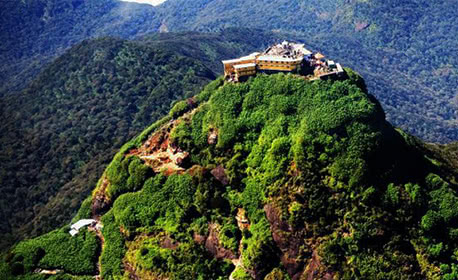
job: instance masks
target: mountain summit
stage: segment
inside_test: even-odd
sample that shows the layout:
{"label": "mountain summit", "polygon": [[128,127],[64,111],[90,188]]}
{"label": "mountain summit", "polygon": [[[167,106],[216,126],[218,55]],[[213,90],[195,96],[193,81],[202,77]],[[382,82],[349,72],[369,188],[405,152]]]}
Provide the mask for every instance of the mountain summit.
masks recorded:
{"label": "mountain summit", "polygon": [[379,103],[367,93],[363,79],[350,69],[345,69],[345,79],[338,81],[307,81],[302,77],[290,74],[258,75],[242,83],[225,83],[221,77],[210,84],[198,95],[177,103],[166,117],[154,124],[137,137],[123,146],[106,170],[89,198],[83,204],[73,223],[83,219],[94,219],[88,227],[80,227],[70,235],[70,225],[34,239],[21,242],[11,250],[0,265],[0,272],[6,279],[88,279],[95,275],[105,279],[341,279],[457,279],[457,183],[456,162],[447,159],[447,153],[438,151],[394,128],[385,119],[385,115]]}

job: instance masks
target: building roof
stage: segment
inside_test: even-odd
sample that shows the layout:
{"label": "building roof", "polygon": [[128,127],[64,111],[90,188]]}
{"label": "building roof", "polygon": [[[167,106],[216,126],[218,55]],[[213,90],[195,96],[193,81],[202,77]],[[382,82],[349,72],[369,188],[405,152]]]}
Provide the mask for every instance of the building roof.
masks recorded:
{"label": "building roof", "polygon": [[236,58],[238,59],[223,60],[222,63],[225,64],[229,64],[236,63],[241,61],[241,58]]}
{"label": "building roof", "polygon": [[254,63],[245,63],[247,64],[243,64],[235,65],[234,67],[235,69],[239,69],[252,67],[256,67],[256,64]]}
{"label": "building roof", "polygon": [[303,50],[303,54],[306,56],[308,56],[312,55],[312,51],[308,50],[304,48]]}
{"label": "building roof", "polygon": [[267,49],[264,53],[264,54],[271,55],[286,55],[298,57],[301,56],[309,56],[313,53],[312,52],[306,49],[304,44],[298,43],[293,43],[286,41],[284,41],[281,43],[273,46]]}
{"label": "building roof", "polygon": [[257,56],[261,54],[258,52],[254,52],[249,55],[234,59],[227,60],[223,60],[222,63],[225,64],[230,64],[234,63],[241,62],[248,60],[252,60],[256,59]]}
{"label": "building roof", "polygon": [[340,72],[344,72],[343,68],[340,63],[338,63],[336,64],[337,68],[337,70],[340,74]]}
{"label": "building roof", "polygon": [[325,58],[325,56],[319,52],[314,55],[316,59],[320,60],[321,59]]}
{"label": "building roof", "polygon": [[87,226],[93,223],[96,223],[96,220],[92,219],[82,219],[75,223],[76,224],[71,225],[71,229],[75,229],[77,231],[82,228],[82,227]]}
{"label": "building roof", "polygon": [[292,58],[294,57],[287,57],[275,55],[262,55],[258,57],[257,60],[264,61],[272,61],[289,62],[293,62],[302,61],[303,59],[302,55],[301,57]]}

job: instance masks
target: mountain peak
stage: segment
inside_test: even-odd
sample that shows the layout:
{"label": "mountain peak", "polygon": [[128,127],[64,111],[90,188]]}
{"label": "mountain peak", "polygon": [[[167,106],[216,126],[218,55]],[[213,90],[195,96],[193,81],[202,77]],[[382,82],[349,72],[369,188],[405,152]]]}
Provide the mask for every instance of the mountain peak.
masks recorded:
{"label": "mountain peak", "polygon": [[271,74],[276,73],[293,73],[301,75],[307,80],[328,79],[338,79],[344,77],[344,71],[340,63],[336,63],[332,60],[325,59],[324,55],[318,52],[314,53],[305,48],[305,44],[295,43],[284,41],[282,43],[276,44],[269,47],[263,52],[254,52],[249,55],[234,59],[224,60],[222,62],[224,66],[224,75],[226,80],[234,82],[244,81],[249,77],[261,73]]}
{"label": "mountain peak", "polygon": [[[367,93],[363,79],[350,69],[345,69],[343,80],[305,80],[301,76],[280,73],[271,75],[258,74],[241,83],[228,82],[222,77],[209,84],[200,94],[177,103],[166,117],[152,125],[137,137],[124,145],[107,168],[91,196],[84,202],[75,220],[94,218],[100,225],[96,233],[82,228],[73,238],[66,227],[38,238],[21,243],[13,249],[2,269],[8,274],[29,275],[38,269],[62,268],[61,273],[95,275],[108,279],[124,276],[140,279],[297,279],[310,277],[314,279],[351,278],[357,277],[390,279],[439,277],[442,268],[448,268],[451,276],[456,271],[451,256],[455,247],[453,223],[458,217],[451,201],[458,201],[456,190],[456,174],[445,171],[447,163],[430,153],[426,156],[425,147],[421,142],[396,130],[388,123],[379,103]],[[82,266],[77,268],[63,258],[73,251]],[[94,244],[96,239],[103,240],[101,251]],[[76,244],[66,250],[61,244]]]}

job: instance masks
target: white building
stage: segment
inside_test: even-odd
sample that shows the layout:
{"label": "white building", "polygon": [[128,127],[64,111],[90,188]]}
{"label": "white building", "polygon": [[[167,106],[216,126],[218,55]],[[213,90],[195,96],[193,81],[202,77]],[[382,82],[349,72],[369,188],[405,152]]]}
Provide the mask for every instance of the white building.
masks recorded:
{"label": "white building", "polygon": [[86,226],[95,226],[97,225],[97,221],[93,219],[82,219],[72,225],[71,224],[71,229],[69,232],[71,236],[78,234],[80,229]]}

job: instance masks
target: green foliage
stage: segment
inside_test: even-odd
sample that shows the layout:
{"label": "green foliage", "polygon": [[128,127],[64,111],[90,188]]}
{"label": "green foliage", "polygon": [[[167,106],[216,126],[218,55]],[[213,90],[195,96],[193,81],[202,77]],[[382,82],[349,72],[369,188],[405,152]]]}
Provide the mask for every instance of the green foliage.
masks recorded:
{"label": "green foliage", "polygon": [[47,269],[60,269],[68,273],[76,275],[90,275],[94,274],[96,269],[95,264],[97,257],[98,244],[95,234],[82,229],[78,234],[72,237],[68,232],[69,228],[65,227],[34,239],[28,240],[18,244],[12,251],[13,256],[9,263],[12,275],[28,274],[32,273],[36,268]]}
{"label": "green foliage", "polygon": [[[364,90],[362,81],[356,76],[344,81],[306,81],[292,75],[260,75],[240,84],[227,83],[221,87],[218,81],[206,88],[206,97],[197,102],[195,112],[177,118],[170,136],[173,144],[190,153],[189,168],[177,174],[156,174],[146,167],[138,157],[126,153],[130,148],[137,147],[162,124],[171,120],[171,115],[155,124],[123,147],[106,170],[113,207],[102,217],[105,246],[101,256],[103,279],[116,279],[130,274],[123,267],[133,270],[140,278],[163,277],[170,279],[227,279],[234,269],[230,261],[217,260],[214,254],[222,247],[240,255],[243,265],[232,274],[233,278],[289,279],[280,262],[293,255],[298,263],[316,263],[315,274],[325,278],[324,272],[332,271],[343,279],[435,279],[442,275],[446,279],[453,279],[458,261],[456,219],[456,167],[443,156],[414,138],[398,132],[385,122],[383,110]],[[22,272],[21,261],[11,259],[11,265],[15,263],[15,273]],[[209,134],[216,136],[217,143],[208,142]],[[89,204],[85,203],[80,213],[87,213]],[[241,232],[237,223],[246,225]],[[287,266],[288,271],[294,270],[294,266]]]}
{"label": "green foliage", "polygon": [[236,280],[251,280],[253,279],[250,274],[246,272],[243,268],[239,267],[237,267],[235,271],[232,274],[233,279]]}
{"label": "green foliage", "polygon": [[241,233],[234,220],[232,220],[232,223],[225,223],[220,230],[219,235],[219,240],[223,247],[233,251],[233,252],[237,252],[238,250],[238,242],[240,241],[241,237]]}
{"label": "green foliage", "polygon": [[154,179],[150,179],[146,182],[145,186],[140,192],[121,195],[115,202],[113,208],[113,213],[117,222],[126,229],[130,231],[143,227],[151,227],[153,226],[171,233],[176,232],[180,224],[186,220],[188,215],[192,215],[194,208],[192,204],[195,188],[190,175],[173,175],[169,177],[165,177],[161,175],[157,175]]}
{"label": "green foliage", "polygon": [[[1,123],[0,156],[6,162],[0,169],[0,178],[3,194],[0,200],[1,230],[2,234],[13,231],[18,238],[44,233],[68,221],[76,213],[76,208],[87,196],[116,150],[150,124],[166,114],[170,108],[170,104],[177,99],[190,97],[216,76],[209,69],[192,57],[184,56],[152,43],[141,43],[109,38],[102,38],[77,45],[51,64],[23,91],[13,96],[0,98],[1,119],[10,121]],[[132,181],[125,185],[115,184],[111,194],[116,195],[124,189],[137,190],[139,182]],[[126,174],[122,173],[116,179],[123,181]],[[117,166],[111,166],[114,171],[124,170]],[[13,157],[10,151],[14,151],[14,161],[5,159]],[[23,146],[17,146],[19,142],[28,144]],[[27,165],[34,162],[33,169]],[[110,172],[111,177],[118,176]]]}
{"label": "green foliage", "polygon": [[105,240],[105,246],[100,258],[101,260],[101,277],[104,279],[116,279],[120,277],[123,273],[122,266],[122,261],[124,254],[125,256],[126,248],[124,242],[125,241],[120,231],[119,226],[116,222],[112,210],[111,210],[102,217],[102,222],[104,226],[102,230],[103,235]]}
{"label": "green foliage", "polygon": [[133,192],[141,189],[146,179],[150,177],[153,172],[150,168],[141,161],[137,156],[124,157],[121,161],[114,159],[107,168],[106,173],[108,181],[109,179],[110,184],[107,190],[108,196],[112,199],[114,199],[120,195],[127,192]]}
{"label": "green foliage", "polygon": [[289,280],[291,279],[287,273],[282,270],[278,268],[275,268],[263,279],[268,280]]}
{"label": "green foliage", "polygon": [[[344,62],[362,73],[367,78],[369,90],[380,99],[393,123],[430,141],[448,142],[457,139],[456,116],[457,61],[454,54],[456,18],[453,13],[456,7],[454,1],[350,1],[343,3],[335,1],[319,1],[286,3],[273,1],[257,5],[254,1],[232,3],[202,0],[195,2],[174,0],[158,7],[108,0],[94,2],[77,0],[53,1],[28,1],[3,1],[0,20],[2,45],[0,75],[0,94],[4,95],[26,87],[48,63],[73,45],[89,38],[110,35],[123,38],[133,38],[165,26],[170,30],[190,30],[213,31],[232,26],[238,27],[218,34],[153,34],[142,38],[142,43],[154,41],[155,46],[199,59],[215,72],[221,73],[220,60],[262,49],[268,44],[281,39],[303,40],[313,50],[319,50],[335,60]],[[182,85],[175,87],[165,81],[150,87],[165,73],[156,64],[164,65],[166,55],[152,57],[146,53],[101,48],[94,52],[86,51],[75,55],[75,59],[60,59],[62,63],[46,71],[56,73],[55,77],[42,73],[40,81],[56,85],[46,89],[50,99],[32,99],[40,90],[34,87],[25,97],[2,98],[1,108],[13,108],[2,117],[9,128],[1,127],[3,133],[2,145],[5,149],[0,156],[9,166],[2,173],[2,193],[8,194],[5,204],[27,194],[29,203],[15,201],[15,209],[29,209],[18,216],[14,211],[3,214],[0,220],[11,220],[0,226],[9,232],[22,226],[24,221],[36,220],[33,225],[27,224],[27,230],[37,234],[45,232],[69,219],[74,214],[75,206],[87,196],[88,190],[84,186],[92,186],[113,153],[119,146],[168,109],[168,105],[160,103],[180,93]],[[196,81],[193,76],[199,76],[199,68],[191,68],[172,78],[177,81],[186,80],[185,85]],[[82,92],[97,95],[99,99],[87,101],[74,98]],[[103,93],[121,94],[123,98],[110,101]],[[240,27],[262,28],[268,30],[275,30],[275,34],[254,30],[247,30]],[[144,97],[164,92],[156,103]],[[60,99],[66,106],[44,106],[53,103],[52,98]],[[73,192],[81,195],[69,201],[69,194],[76,186],[80,191]],[[350,78],[359,85],[362,80],[349,71]],[[41,209],[36,218],[31,216],[33,206]],[[29,143],[26,151],[14,143]],[[75,178],[83,166],[88,173]],[[289,15],[302,20],[285,20],[285,15]],[[57,205],[62,205],[60,211],[48,211]],[[72,110],[68,106],[70,102],[80,104]],[[337,166],[345,166],[349,162],[342,159]],[[3,241],[18,235],[17,230],[14,235],[4,236]],[[30,162],[36,163],[33,168],[24,167]],[[189,95],[192,90],[184,90],[182,96]],[[113,106],[122,111],[115,116]],[[280,103],[283,111],[289,104]],[[320,153],[320,157],[325,160],[327,153]],[[16,112],[20,112],[21,117],[14,119]],[[89,121],[82,121],[85,116],[91,116]],[[56,191],[70,182],[64,190]],[[91,45],[87,40],[81,45]],[[75,47],[72,51],[81,51]]]}
{"label": "green foliage", "polygon": [[428,212],[423,216],[421,221],[421,225],[424,230],[429,231],[436,227],[437,227],[440,222],[440,218],[437,212],[432,210],[428,210]]}
{"label": "green foliage", "polygon": [[150,175],[149,174],[151,173],[151,169],[146,165],[144,165],[142,161],[137,157],[133,157],[133,159],[129,164],[128,170],[130,175],[128,179],[127,180],[127,188],[130,190],[134,191],[140,189],[143,185],[143,184]]}
{"label": "green foliage", "polygon": [[430,198],[429,205],[430,210],[427,213],[422,219],[422,225],[425,230],[432,230],[434,226],[453,225],[458,221],[458,209],[454,206],[458,205],[458,197],[455,190],[451,188],[451,186],[439,176],[434,174],[429,174],[427,178],[427,183],[431,190],[429,193]]}
{"label": "green foliage", "polygon": [[[39,31],[46,38],[61,38],[62,41],[46,40],[45,47],[40,47],[39,55],[34,48],[41,44],[35,39],[26,49],[34,52],[31,59],[29,53],[23,52],[26,62],[19,67],[21,75],[14,75],[23,91],[13,96],[0,96],[1,119],[6,121],[1,123],[0,156],[6,162],[0,169],[0,178],[3,195],[0,199],[1,248],[12,244],[15,239],[42,234],[69,221],[76,212],[78,204],[85,199],[116,151],[121,147],[118,157],[123,155],[127,150],[140,145],[151,132],[170,120],[170,116],[165,116],[174,101],[194,95],[208,82],[221,72],[221,60],[230,57],[235,57],[257,50],[278,36],[261,30],[255,41],[250,38],[251,31],[237,30],[227,30],[210,34],[191,33],[169,34],[154,34],[134,41],[106,38],[88,41],[75,46],[44,68],[40,75],[34,69],[31,74],[29,68],[42,68],[56,52],[60,54],[68,46],[55,48],[68,39],[64,34],[71,36],[71,44],[78,42],[87,35],[86,31],[81,35],[78,22],[66,20],[75,14],[65,9],[44,25],[32,24],[23,27],[43,26]],[[115,9],[116,18],[120,18],[117,8],[136,14],[145,12],[145,6],[132,3],[105,0],[97,3],[81,3],[76,10],[85,16]],[[31,6],[22,7],[20,3],[2,3],[20,13],[6,9],[0,18],[2,28],[9,28],[2,22],[14,14],[28,22],[27,11]],[[143,20],[156,20],[156,15],[127,21],[129,27],[122,36],[131,37],[137,31],[151,28]],[[195,99],[197,105],[208,100],[214,90],[224,84],[221,76],[207,86]],[[91,28],[97,35],[118,33],[120,26],[116,24],[115,28]],[[112,27],[112,13],[106,18],[97,20],[97,24],[104,22]],[[18,36],[16,30],[9,38],[21,44],[32,38],[17,40]],[[7,70],[0,72],[0,81],[9,73],[15,73]],[[2,57],[4,67],[14,66]],[[39,11],[48,9],[37,1]],[[26,81],[34,77],[34,82],[29,85]],[[28,168],[29,162],[34,162],[34,168]],[[142,131],[133,141],[126,142]],[[140,8],[132,10],[125,8],[133,6]],[[17,46],[11,46],[11,50],[18,50]],[[19,28],[18,19],[13,25]],[[18,143],[29,143],[18,147]],[[22,208],[26,211],[12,211]],[[83,20],[86,25],[91,20]],[[0,87],[9,85],[1,83]],[[142,130],[152,123],[148,129]]]}
{"label": "green foliage", "polygon": [[393,185],[395,184],[389,184],[386,191],[385,195],[385,199],[390,205],[394,206],[398,205],[399,201],[399,188],[395,186]]}
{"label": "green foliage", "polygon": [[223,275],[227,275],[233,269],[233,265],[226,262],[219,261],[209,258],[204,248],[195,244],[190,240],[180,243],[177,248],[171,249],[160,247],[158,239],[154,238],[150,238],[143,241],[140,246],[140,249],[136,251],[135,257],[137,268],[144,270],[149,270],[164,275],[172,275],[170,279],[220,279]]}
{"label": "green foliage", "polygon": [[[334,82],[324,81],[306,82],[288,75],[258,76],[242,84],[228,84],[216,91],[205,106],[191,120],[178,127],[174,141],[181,147],[200,153],[192,160],[196,163],[224,163],[233,178],[242,185],[228,187],[226,196],[233,212],[240,207],[245,209],[252,227],[244,234],[242,256],[245,267],[265,276],[277,263],[275,257],[277,248],[273,242],[269,224],[262,210],[266,203],[275,203],[281,210],[280,220],[289,222],[295,230],[304,227],[315,238],[325,238],[320,255],[326,264],[342,272],[345,278],[362,277],[366,278],[403,279],[415,274],[418,269],[416,254],[408,253],[409,243],[402,241],[405,235],[415,240],[424,231],[429,232],[455,219],[455,214],[449,206],[454,205],[454,195],[449,186],[441,179],[427,175],[431,167],[419,154],[417,141],[408,142],[386,123],[380,106],[366,94],[363,81],[348,69],[350,80]],[[450,255],[448,247],[436,242],[419,246],[418,252],[428,251],[431,259]],[[215,146],[203,142],[212,130],[217,132],[218,142]],[[417,159],[411,168],[402,157]],[[430,203],[429,212],[424,209],[426,200]],[[397,253],[391,256],[386,248]],[[453,235],[453,228],[446,232]]]}
{"label": "green foliage", "polygon": [[277,261],[274,256],[276,255],[276,249],[272,237],[270,230],[270,225],[267,220],[264,218],[255,224],[251,224],[250,231],[251,236],[248,238],[243,240],[243,244],[242,257],[244,267],[248,269],[256,269],[260,274],[265,275],[269,271],[270,271]]}
{"label": "green foliage", "polygon": [[[456,3],[448,1],[434,2],[423,0],[413,1],[381,0],[340,2],[336,1],[310,1],[306,3],[299,1],[288,3],[280,1],[265,1],[259,6],[255,0],[232,3],[217,0],[211,1],[199,0],[192,3],[182,0],[169,0],[167,4],[159,7],[161,14],[165,17],[169,30],[187,30],[191,29],[216,31],[228,26],[258,28],[273,30],[283,35],[283,39],[304,41],[311,50],[319,50],[336,61],[341,61],[361,73],[366,78],[368,90],[379,98],[394,125],[398,126],[429,141],[442,142],[456,141],[458,136],[456,128],[452,124],[456,117],[457,102],[455,89],[457,88],[457,59],[453,52],[455,44],[457,20],[452,11],[456,10]],[[361,78],[350,74],[350,78],[364,90],[366,88]],[[258,41],[260,36],[254,30],[246,37],[255,42]],[[406,55],[392,55],[395,51]]]}
{"label": "green foliage", "polygon": [[405,185],[405,189],[406,191],[409,195],[413,203],[419,203],[421,200],[420,186],[417,184],[414,185],[409,183]]}
{"label": "green foliage", "polygon": [[185,112],[189,110],[188,104],[185,99],[181,101],[177,102],[172,108],[169,113],[171,117],[175,119],[180,116],[184,114]]}

